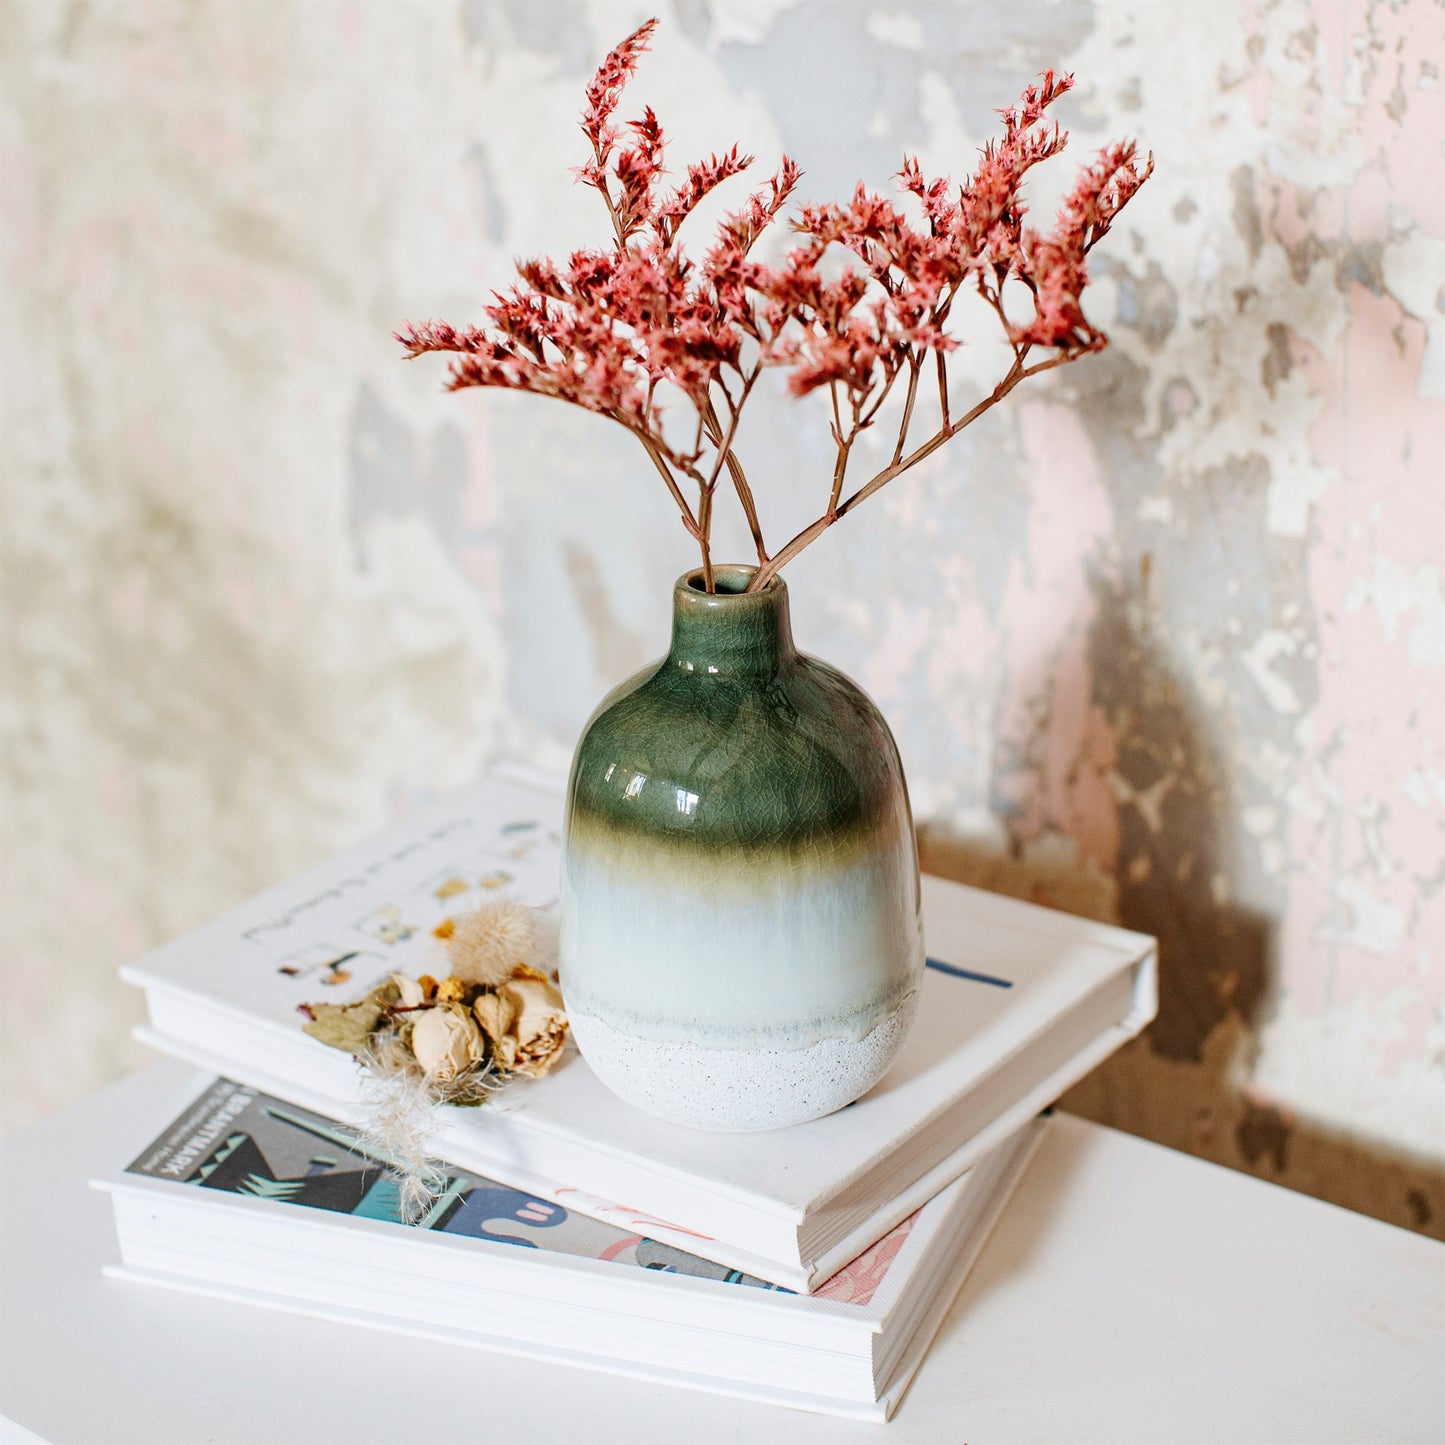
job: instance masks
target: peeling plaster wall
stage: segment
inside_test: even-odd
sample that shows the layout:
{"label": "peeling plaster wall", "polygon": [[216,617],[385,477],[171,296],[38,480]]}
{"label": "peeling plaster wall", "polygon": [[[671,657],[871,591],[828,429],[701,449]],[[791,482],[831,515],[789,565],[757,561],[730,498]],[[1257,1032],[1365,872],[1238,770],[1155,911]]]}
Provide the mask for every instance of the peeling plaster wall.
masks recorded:
{"label": "peeling plaster wall", "polygon": [[[1114,339],[1110,351],[1033,383],[789,568],[799,639],[863,681],[893,721],[912,782],[929,867],[1158,933],[1163,947],[1162,1013],[1150,1036],[1077,1089],[1068,1102],[1089,1115],[1405,1225],[1445,1235],[1445,837],[1445,607],[1441,591],[1445,376],[1442,10],[1432,3],[759,3],[676,0],[634,94],[662,115],[679,158],[740,140],[768,164],[784,148],[802,160],[809,195],[885,184],[907,148],[932,169],[961,173],[1024,78],[1055,64],[1081,77],[1064,113],[1078,154],[1120,133],[1141,136],[1159,169],[1095,258],[1092,310]],[[517,256],[604,240],[603,218],[569,179],[581,87],[598,57],[649,7],[503,0],[11,3],[0,14],[3,79],[6,708],[4,904],[6,1121],[39,1114],[125,1067],[137,1002],[112,981],[114,966],[508,754],[559,764],[600,693],[664,645],[668,588],[689,546],[624,435],[528,397],[438,394],[439,369],[399,364],[387,334],[404,316],[467,319]],[[822,415],[769,402],[743,436],[771,535],[785,537],[817,512],[829,445]],[[958,361],[959,387],[987,388],[997,355],[979,345]],[[1066,184],[1062,167],[1034,189],[1043,212]]]}

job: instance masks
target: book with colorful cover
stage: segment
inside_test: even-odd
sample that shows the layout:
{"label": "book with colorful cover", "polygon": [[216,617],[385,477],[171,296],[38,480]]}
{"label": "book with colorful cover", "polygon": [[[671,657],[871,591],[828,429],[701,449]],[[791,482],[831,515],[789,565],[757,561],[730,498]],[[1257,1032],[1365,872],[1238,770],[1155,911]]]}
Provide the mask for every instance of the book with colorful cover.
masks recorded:
{"label": "book with colorful cover", "polygon": [[[435,1147],[448,1162],[792,1289],[813,1289],[1031,1118],[1149,1021],[1155,1011],[1155,944],[1150,938],[925,876],[923,904],[927,959],[917,1023],[886,1078],[852,1107],[788,1130],[721,1136],[666,1123],[633,1109],[605,1090],[574,1050],[543,1080],[517,1082],[480,1109],[448,1110]],[[449,920],[503,891],[556,919],[562,800],[560,789],[518,776],[494,776],[420,813],[387,834],[254,899],[209,927],[160,949],[122,971],[146,993],[150,1020],[139,1036],[162,1051],[351,1123],[364,1118],[364,1080],[356,1062],[304,1035],[298,1005],[319,999],[351,1001],[391,972],[444,973],[443,937]]]}
{"label": "book with colorful cover", "polygon": [[121,1249],[117,1277],[663,1381],[866,1418],[891,1414],[1036,1143],[1042,1124],[1028,1125],[808,1297],[464,1170],[449,1170],[428,1210],[413,1225],[401,1222],[398,1182],[387,1162],[345,1125],[232,1081],[188,1080],[185,1105],[125,1169],[95,1183],[112,1197]]}

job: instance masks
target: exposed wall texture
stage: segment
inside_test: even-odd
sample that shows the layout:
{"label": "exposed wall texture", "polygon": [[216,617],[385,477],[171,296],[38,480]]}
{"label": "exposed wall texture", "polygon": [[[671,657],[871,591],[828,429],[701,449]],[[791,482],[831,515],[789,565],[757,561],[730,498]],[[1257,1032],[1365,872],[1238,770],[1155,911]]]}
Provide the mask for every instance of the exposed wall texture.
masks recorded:
{"label": "exposed wall texture", "polygon": [[[1039,380],[833,532],[789,570],[799,640],[859,678],[895,722],[931,867],[1156,932],[1163,945],[1163,1005],[1150,1036],[1074,1092],[1072,1104],[1095,1117],[1403,1224],[1445,1234],[1445,736],[1441,467],[1445,449],[1445,243],[1440,6],[1418,3],[835,3],[674,0],[632,98],[655,105],[683,158],[739,140],[770,168],[783,148],[801,160],[811,196],[887,184],[904,149],[960,175],[1024,80],[1054,64],[1080,75],[1064,113],[1075,154],[1129,133],[1155,151],[1158,171],[1096,256],[1092,311],[1114,338],[1109,352]],[[138,1004],[112,978],[118,964],[508,754],[560,764],[595,699],[664,644],[668,592],[690,545],[628,437],[529,397],[439,394],[440,367],[401,364],[387,334],[406,317],[470,318],[517,257],[606,238],[596,198],[569,183],[582,84],[605,49],[649,12],[633,3],[11,0],[3,7],[4,425],[6,439],[5,1076],[9,1123],[38,1115],[126,1066]],[[743,437],[774,535],[816,513],[828,443],[822,415],[776,406]],[[960,360],[960,387],[986,384],[989,351]],[[1064,184],[1063,168],[1035,191],[1044,211]]]}

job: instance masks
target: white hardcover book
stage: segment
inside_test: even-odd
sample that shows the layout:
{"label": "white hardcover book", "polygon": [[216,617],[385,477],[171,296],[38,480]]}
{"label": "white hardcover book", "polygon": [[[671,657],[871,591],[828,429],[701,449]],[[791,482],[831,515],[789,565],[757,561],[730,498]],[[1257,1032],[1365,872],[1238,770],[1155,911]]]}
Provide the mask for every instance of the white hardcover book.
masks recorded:
{"label": "white hardcover book", "polygon": [[[1156,1010],[1155,940],[925,876],[923,896],[926,967],[916,1025],[894,1067],[863,1099],[833,1115],[785,1130],[751,1134],[709,1134],[656,1120],[621,1102],[599,1083],[575,1051],[545,1079],[514,1084],[481,1109],[449,1109],[435,1145],[443,1159],[793,1289],[811,1289],[879,1238],[1144,1027]],[[390,972],[443,974],[446,964],[436,928],[499,890],[554,913],[558,897],[561,791],[514,777],[494,777],[429,808],[387,834],[245,904],[212,926],[149,954],[122,974],[146,991],[150,1021],[138,1036],[165,1052],[351,1123],[364,1119],[363,1079],[357,1063],[302,1033],[301,1003],[358,998]]]}
{"label": "white hardcover book", "polygon": [[842,1415],[884,1420],[892,1413],[1040,1137],[1043,1121],[1035,1121],[995,1149],[811,1296],[794,1294],[487,1179],[454,1170],[426,1217],[413,1226],[397,1221],[397,1183],[380,1160],[335,1122],[236,1084],[204,1077],[189,1081],[177,1115],[127,1169],[94,1183],[112,1199],[121,1254],[114,1276],[446,1341]]}

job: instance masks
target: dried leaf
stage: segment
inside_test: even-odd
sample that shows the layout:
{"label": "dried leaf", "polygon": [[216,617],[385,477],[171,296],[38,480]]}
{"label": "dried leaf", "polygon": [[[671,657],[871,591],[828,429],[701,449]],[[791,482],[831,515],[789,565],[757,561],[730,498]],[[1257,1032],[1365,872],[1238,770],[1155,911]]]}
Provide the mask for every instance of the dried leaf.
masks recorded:
{"label": "dried leaf", "polygon": [[310,1004],[311,1021],[303,1025],[303,1031],[320,1042],[354,1055],[365,1053],[370,1035],[383,1021],[388,1007],[400,1001],[401,991],[394,975],[385,980],[361,999],[346,1005],[323,1003]]}

